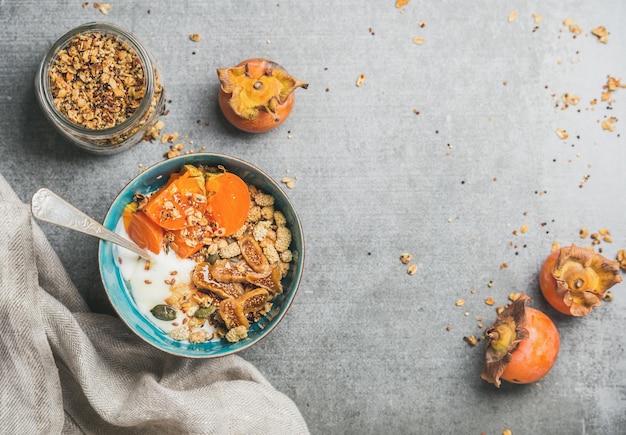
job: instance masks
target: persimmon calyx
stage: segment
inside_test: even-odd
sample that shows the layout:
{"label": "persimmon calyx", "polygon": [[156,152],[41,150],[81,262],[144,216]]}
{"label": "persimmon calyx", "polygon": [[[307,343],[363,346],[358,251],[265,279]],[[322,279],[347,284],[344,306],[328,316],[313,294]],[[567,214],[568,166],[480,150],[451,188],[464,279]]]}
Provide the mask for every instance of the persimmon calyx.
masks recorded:
{"label": "persimmon calyx", "polygon": [[231,95],[229,105],[238,116],[245,119],[252,120],[257,118],[261,109],[273,117],[275,121],[280,120],[276,112],[277,107],[285,103],[294,90],[300,87],[307,89],[308,84],[296,79],[272,62],[262,62],[262,67],[251,69],[248,63],[229,68],[218,68],[217,72],[222,91]]}
{"label": "persimmon calyx", "polygon": [[517,300],[513,302],[498,315],[494,324],[487,329],[485,334],[487,338],[485,365],[481,374],[481,378],[493,384],[498,388],[501,384],[500,377],[505,370],[512,357],[512,353],[518,348],[520,342],[528,338],[528,331],[525,327],[526,320],[525,311],[526,302],[531,299],[526,295],[522,295]]}
{"label": "persimmon calyx", "polygon": [[571,314],[575,316],[584,316],[589,314],[593,307],[599,306],[606,291],[614,285],[622,281],[619,263],[607,259],[598,253],[575,245],[561,248],[558,259],[553,270],[552,274],[556,281],[556,291],[570,309]]}

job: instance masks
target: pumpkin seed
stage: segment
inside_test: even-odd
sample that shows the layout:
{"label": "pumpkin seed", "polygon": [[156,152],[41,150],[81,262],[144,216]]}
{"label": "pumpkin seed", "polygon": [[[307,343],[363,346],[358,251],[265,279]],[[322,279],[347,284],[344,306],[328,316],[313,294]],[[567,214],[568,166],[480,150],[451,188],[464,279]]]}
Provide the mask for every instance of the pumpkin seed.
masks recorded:
{"label": "pumpkin seed", "polygon": [[215,306],[210,306],[206,307],[202,307],[197,310],[194,314],[194,318],[204,319],[208,318],[215,312],[216,308]]}
{"label": "pumpkin seed", "polygon": [[163,304],[158,304],[150,310],[151,312],[157,319],[165,321],[170,321],[176,319],[177,315],[176,309],[170,306]]}

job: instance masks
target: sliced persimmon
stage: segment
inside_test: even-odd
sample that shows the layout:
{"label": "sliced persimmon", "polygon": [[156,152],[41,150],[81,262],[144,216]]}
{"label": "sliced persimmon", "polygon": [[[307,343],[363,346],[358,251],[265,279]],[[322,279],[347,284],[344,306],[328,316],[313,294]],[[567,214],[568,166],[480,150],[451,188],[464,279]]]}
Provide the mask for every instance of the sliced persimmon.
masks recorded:
{"label": "sliced persimmon", "polygon": [[247,184],[239,177],[233,173],[225,172],[224,173],[212,174],[207,175],[205,188],[206,188],[207,201],[208,205],[206,211],[208,217],[211,222],[214,222],[217,228],[223,228],[224,232],[223,236],[228,236],[240,229],[246,221],[250,205],[250,196]]}
{"label": "sliced persimmon", "polygon": [[163,241],[163,229],[155,223],[142,211],[134,211],[132,207],[126,207],[123,213],[122,219],[127,233],[131,240],[141,247],[149,250],[156,254],[160,252]]}
{"label": "sliced persimmon", "polygon": [[173,230],[168,232],[169,239],[168,246],[177,254],[179,258],[187,258],[199,251],[203,246],[202,240],[203,236],[202,228],[198,226],[191,227],[187,227],[179,230]]}
{"label": "sliced persimmon", "polygon": [[193,220],[198,216],[202,216],[207,207],[204,176],[199,169],[191,165],[186,165],[179,174],[171,177],[166,185],[152,195],[144,209],[148,216],[157,224],[167,230],[178,230],[194,224]]}

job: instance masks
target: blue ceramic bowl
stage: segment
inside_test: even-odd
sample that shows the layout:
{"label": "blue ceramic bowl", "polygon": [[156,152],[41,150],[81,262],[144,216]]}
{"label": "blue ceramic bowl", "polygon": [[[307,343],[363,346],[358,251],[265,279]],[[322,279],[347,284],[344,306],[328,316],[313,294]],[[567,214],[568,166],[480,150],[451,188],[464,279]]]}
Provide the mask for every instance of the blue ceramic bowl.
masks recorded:
{"label": "blue ceramic bowl", "polygon": [[215,167],[220,165],[239,176],[245,181],[274,196],[277,209],[281,210],[285,216],[292,234],[292,243],[291,247],[294,257],[290,270],[282,282],[284,291],[273,300],[274,306],[270,315],[251,325],[247,338],[232,344],[225,339],[197,344],[192,344],[186,341],[175,341],[143,315],[135,304],[132,292],[117,266],[113,246],[110,242],[101,241],[99,247],[99,265],[102,281],[112,305],[119,316],[133,332],[148,343],[165,352],[179,356],[195,358],[208,358],[225,356],[250,347],[271,332],[278,324],[286,313],[296,294],[302,272],[304,260],[304,241],[300,221],[290,201],[282,189],[273,179],[258,168],[240,159],[220,154],[196,153],[163,161],[145,170],[128,184],[117,196],[108,211],[104,221],[104,227],[114,230],[122,214],[124,207],[131,202],[136,193],[148,194],[160,188],[166,181],[169,175],[180,171],[184,165],[189,164],[211,166]]}

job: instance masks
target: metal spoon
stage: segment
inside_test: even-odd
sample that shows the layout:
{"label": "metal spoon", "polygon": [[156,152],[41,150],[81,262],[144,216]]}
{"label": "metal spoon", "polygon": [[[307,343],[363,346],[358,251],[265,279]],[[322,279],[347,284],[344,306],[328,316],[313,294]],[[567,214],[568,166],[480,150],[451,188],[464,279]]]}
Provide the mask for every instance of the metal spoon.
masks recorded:
{"label": "metal spoon", "polygon": [[105,240],[123,247],[140,256],[145,259],[150,259],[147,252],[134,243],[111,231],[48,189],[42,188],[33,195],[31,202],[31,210],[34,217],[40,220],[58,225],[63,227],[81,232]]}

